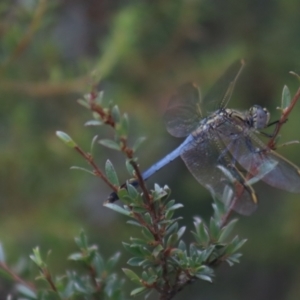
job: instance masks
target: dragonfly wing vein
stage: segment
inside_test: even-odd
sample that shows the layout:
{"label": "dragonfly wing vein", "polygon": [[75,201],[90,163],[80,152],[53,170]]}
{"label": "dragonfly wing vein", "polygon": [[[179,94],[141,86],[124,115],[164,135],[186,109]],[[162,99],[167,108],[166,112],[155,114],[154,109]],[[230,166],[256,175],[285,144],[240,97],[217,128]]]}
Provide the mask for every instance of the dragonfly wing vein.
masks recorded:
{"label": "dragonfly wing vein", "polygon": [[[227,163],[224,157],[220,159],[220,148],[214,140],[216,138],[212,133],[204,132],[184,147],[182,151],[181,156],[187,167],[199,183],[212,192],[220,199],[222,199],[224,191],[228,188],[229,184],[228,179],[222,171],[216,166],[223,165],[227,170]],[[253,198],[254,198],[253,194],[246,188],[241,188],[239,198],[234,207],[234,210],[244,215],[249,215],[254,212],[257,206]]]}
{"label": "dragonfly wing vein", "polygon": [[259,138],[254,131],[249,129],[242,131],[240,127],[235,124],[228,122],[226,125],[226,130],[218,129],[219,135],[232,155],[244,169],[254,176],[258,175],[259,170],[262,165],[268,167],[268,165],[273,166],[261,179],[268,184],[274,187],[296,193],[300,193],[300,171],[298,167],[266,146]]}
{"label": "dragonfly wing vein", "polygon": [[171,97],[167,110],[164,115],[164,119],[168,132],[172,135],[176,137],[184,137],[190,134],[197,126],[201,118],[200,97],[200,93],[198,89],[194,84],[190,83],[186,83],[179,88],[176,94]]}

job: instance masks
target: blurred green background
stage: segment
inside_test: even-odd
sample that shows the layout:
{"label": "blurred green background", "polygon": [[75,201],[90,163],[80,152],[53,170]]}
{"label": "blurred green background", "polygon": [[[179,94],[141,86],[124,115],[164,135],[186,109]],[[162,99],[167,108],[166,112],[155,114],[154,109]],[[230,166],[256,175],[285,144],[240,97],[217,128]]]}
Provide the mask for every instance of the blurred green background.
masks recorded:
{"label": "blurred green background", "polygon": [[[102,203],[110,191],[100,180],[82,172],[68,170],[71,165],[87,166],[82,158],[56,138],[55,131],[62,130],[71,135],[86,151],[94,134],[109,139],[113,134],[107,129],[83,127],[84,122],[90,119],[90,113],[77,104],[76,100],[88,91],[91,75],[101,79],[98,87],[105,91],[105,98],[114,100],[130,116],[132,140],[142,135],[148,137],[138,153],[141,168],[145,169],[181,143],[167,134],[162,119],[169,97],[181,83],[192,80],[200,84],[203,94],[235,59],[245,58],[247,64],[229,106],[234,108],[245,109],[254,104],[266,106],[272,114],[273,121],[281,115],[275,108],[280,105],[282,89],[286,83],[294,94],[299,84],[296,78],[288,74],[290,70],[300,73],[300,2],[295,0],[261,1],[253,0],[237,1],[209,0],[162,1],[56,0],[22,0],[0,2],[0,173],[0,238],[12,264],[21,256],[29,255],[33,247],[39,245],[45,254],[50,248],[53,252],[49,259],[54,273],[58,274],[69,266],[65,259],[75,248],[73,238],[83,227],[93,243],[99,244],[101,252],[107,257],[119,250],[123,251],[120,267],[125,267],[128,257],[120,243],[139,233],[132,226],[125,224],[125,219],[103,207]],[[175,299],[273,299],[300,299],[300,197],[259,183],[255,187],[260,199],[259,210],[250,217],[241,217],[236,230],[240,237],[249,239],[242,251],[244,255],[240,264],[232,268],[224,265],[216,271],[216,282],[212,285],[198,281],[179,294]],[[179,213],[184,216],[184,222],[191,229],[194,214],[209,218],[211,211],[211,198],[207,191],[199,185],[187,170],[182,161],[178,159],[156,175],[150,183],[168,184],[172,188],[174,197],[185,205]],[[117,168],[121,179],[127,179],[123,156],[98,146],[96,150],[96,158],[101,167],[108,157]],[[299,103],[282,131],[282,142],[299,139],[300,115]],[[300,166],[300,148],[295,144],[278,150],[286,157]],[[186,233],[186,241],[192,237]]]}

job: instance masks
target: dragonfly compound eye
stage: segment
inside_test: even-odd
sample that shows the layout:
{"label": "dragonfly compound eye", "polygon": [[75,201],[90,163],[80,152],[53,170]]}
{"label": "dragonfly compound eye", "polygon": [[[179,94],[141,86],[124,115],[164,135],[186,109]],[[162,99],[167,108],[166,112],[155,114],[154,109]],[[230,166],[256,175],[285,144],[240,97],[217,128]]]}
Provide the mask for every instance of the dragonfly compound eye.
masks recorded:
{"label": "dragonfly compound eye", "polygon": [[266,108],[262,108],[261,106],[257,105],[256,105],[251,108],[250,108],[249,112],[251,120],[251,124],[252,123],[254,128],[257,129],[262,129],[266,127],[268,125],[270,117],[270,114]]}

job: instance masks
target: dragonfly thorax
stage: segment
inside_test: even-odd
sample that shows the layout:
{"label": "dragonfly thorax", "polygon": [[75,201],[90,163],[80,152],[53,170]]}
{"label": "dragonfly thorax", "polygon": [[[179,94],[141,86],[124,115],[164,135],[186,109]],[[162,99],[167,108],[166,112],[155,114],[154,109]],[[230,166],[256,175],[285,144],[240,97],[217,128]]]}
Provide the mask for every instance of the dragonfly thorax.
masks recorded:
{"label": "dragonfly thorax", "polygon": [[248,120],[249,126],[259,130],[264,128],[268,125],[270,117],[270,114],[266,108],[262,108],[262,107],[258,105],[255,105],[249,109],[248,116]]}

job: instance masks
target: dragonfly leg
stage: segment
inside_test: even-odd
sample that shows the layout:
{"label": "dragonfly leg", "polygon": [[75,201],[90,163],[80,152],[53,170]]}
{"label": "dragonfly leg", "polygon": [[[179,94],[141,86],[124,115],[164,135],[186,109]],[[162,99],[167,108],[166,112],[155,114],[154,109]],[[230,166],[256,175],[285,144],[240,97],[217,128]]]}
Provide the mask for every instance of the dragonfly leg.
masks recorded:
{"label": "dragonfly leg", "polygon": [[[276,132],[276,127],[274,131],[274,132],[270,134],[268,133],[266,133],[262,131],[260,131],[261,134],[269,138],[273,138],[275,136]],[[277,121],[272,122],[267,125],[267,128],[278,124],[279,122],[279,120],[275,120]],[[285,123],[289,120],[287,119],[282,123]]]}
{"label": "dragonfly leg", "polygon": [[219,156],[217,161],[218,163],[224,165],[222,166],[231,165],[236,165],[236,161],[235,156],[236,155],[229,155],[229,157],[231,156],[231,162],[229,163],[227,158],[227,163],[226,160],[226,155],[231,152],[229,152],[229,148],[233,147],[234,149],[235,140],[236,142],[237,138],[234,138],[227,147],[224,148],[221,152]]}

